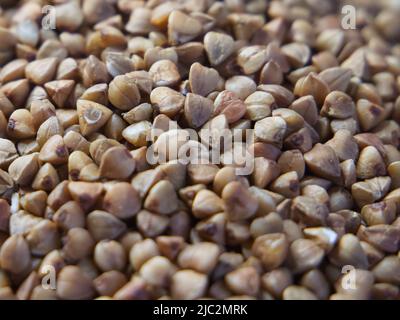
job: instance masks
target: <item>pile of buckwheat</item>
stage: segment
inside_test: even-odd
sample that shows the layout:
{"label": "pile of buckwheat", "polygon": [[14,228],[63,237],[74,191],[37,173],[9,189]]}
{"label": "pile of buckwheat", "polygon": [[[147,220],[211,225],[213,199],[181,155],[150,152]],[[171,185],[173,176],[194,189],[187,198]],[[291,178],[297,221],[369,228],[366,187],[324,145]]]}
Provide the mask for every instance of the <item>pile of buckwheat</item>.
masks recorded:
{"label": "pile of buckwheat", "polygon": [[16,1],[0,0],[0,299],[337,299],[400,299],[400,23],[400,6],[397,0],[334,1],[330,0],[148,0],[42,0]]}

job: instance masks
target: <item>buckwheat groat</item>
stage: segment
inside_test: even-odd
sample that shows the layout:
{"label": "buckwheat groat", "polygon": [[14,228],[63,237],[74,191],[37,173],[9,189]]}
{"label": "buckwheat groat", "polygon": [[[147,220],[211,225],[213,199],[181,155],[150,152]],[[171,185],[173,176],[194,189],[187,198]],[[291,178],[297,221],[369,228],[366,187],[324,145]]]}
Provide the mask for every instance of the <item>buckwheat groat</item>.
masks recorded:
{"label": "buckwheat groat", "polygon": [[[400,14],[396,1],[330,1],[250,0],[220,1],[34,0],[16,1],[0,0],[0,298],[25,300],[56,299],[142,300],[147,299],[281,299],[286,300],[399,299],[400,271],[400,31],[396,20]],[[55,27],[45,31],[42,6],[55,6]],[[353,4],[358,14],[346,30],[341,8]],[[41,285],[50,270],[55,270],[56,291]],[[356,290],[342,285],[355,280]]]}

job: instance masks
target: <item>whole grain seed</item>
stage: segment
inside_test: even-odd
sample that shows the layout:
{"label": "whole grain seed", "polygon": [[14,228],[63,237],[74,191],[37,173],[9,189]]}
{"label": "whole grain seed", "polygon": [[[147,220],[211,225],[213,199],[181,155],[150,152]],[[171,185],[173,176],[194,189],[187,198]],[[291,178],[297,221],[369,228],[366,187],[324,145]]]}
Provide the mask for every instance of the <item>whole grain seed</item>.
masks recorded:
{"label": "whole grain seed", "polygon": [[175,45],[185,43],[193,39],[199,35],[202,31],[202,26],[200,22],[193,18],[187,15],[180,11],[177,10],[170,13],[168,19],[168,40],[171,45]]}
{"label": "whole grain seed", "polygon": [[347,68],[339,67],[333,67],[323,70],[319,75],[319,76],[329,87],[331,91],[335,91],[335,90],[343,92],[348,88],[352,74],[352,70]]}
{"label": "whole grain seed", "polygon": [[292,92],[284,87],[280,85],[272,84],[261,84],[263,85],[259,85],[257,89],[271,94],[274,98],[276,103],[278,106],[283,108],[287,107],[293,102],[294,98],[294,96]]}
{"label": "whole grain seed", "polygon": [[96,241],[108,239],[108,240],[112,240],[117,238],[125,232],[126,228],[126,224],[111,214],[107,212],[99,210],[95,210],[90,213],[87,217],[86,221],[87,227],[92,236]]}
{"label": "whole grain seed", "polygon": [[356,164],[356,173],[358,178],[363,179],[373,178],[373,177],[386,175],[386,167],[382,158],[379,152],[374,146],[368,146],[362,149],[360,153],[359,158]]}
{"label": "whole grain seed", "polygon": [[144,263],[153,257],[158,256],[159,256],[159,250],[157,244],[151,239],[144,239],[146,240],[141,240],[135,243],[131,248],[129,253],[129,257],[130,263],[134,269],[139,270]]}
{"label": "whole grain seed", "polygon": [[169,285],[171,281],[171,278],[177,269],[167,258],[160,256],[155,256],[144,263],[140,269],[140,274],[146,282],[152,285],[159,287],[165,287]]}
{"label": "whole grain seed", "polygon": [[155,237],[161,234],[166,230],[169,225],[169,218],[164,215],[160,215],[146,210],[143,210],[138,213],[137,218],[137,228],[144,236],[149,237]]}
{"label": "whole grain seed", "polygon": [[101,271],[105,272],[113,270],[121,271],[124,267],[126,263],[127,257],[126,259],[126,254],[122,246],[119,242],[112,240],[102,240],[95,245],[94,252],[94,260],[96,264]]}
{"label": "whole grain seed", "polygon": [[225,61],[235,50],[234,39],[229,35],[222,33],[214,32],[212,31],[207,33],[204,37],[204,48],[206,52],[211,65],[218,65]]}
{"label": "whole grain seed", "polygon": [[149,69],[149,74],[153,81],[155,87],[162,86],[173,86],[178,83],[181,78],[177,67],[175,63],[169,60],[164,59],[158,61],[151,65]]}
{"label": "whole grain seed", "polygon": [[6,240],[2,245],[0,251],[0,264],[3,269],[17,275],[27,270],[31,263],[31,255],[28,243],[27,242],[22,235],[13,235]]}
{"label": "whole grain seed", "polygon": [[242,267],[228,273],[225,277],[225,282],[228,288],[233,291],[233,293],[240,295],[256,296],[259,290],[260,284],[260,277],[255,268],[250,266],[248,267]]}
{"label": "whole grain seed", "polygon": [[287,125],[285,121],[282,117],[277,116],[275,117],[267,117],[263,119],[256,122],[254,128],[254,133],[256,138],[263,142],[274,144],[278,146],[281,144],[287,129]]}
{"label": "whole grain seed", "polygon": [[42,85],[54,79],[58,64],[58,60],[55,56],[33,61],[28,64],[25,69],[25,73],[26,77],[34,83],[38,85]]}
{"label": "whole grain seed", "polygon": [[285,173],[281,175],[271,183],[270,187],[271,191],[278,193],[282,195],[286,198],[291,198],[295,197],[299,195],[299,179],[296,171],[290,171]]}
{"label": "whole grain seed", "polygon": [[352,234],[344,234],[338,242],[338,244],[334,250],[329,254],[330,261],[339,266],[347,265],[351,265],[357,268],[365,269],[368,265],[367,257],[361,246],[360,242],[358,238]]}
{"label": "whole grain seed", "polygon": [[184,110],[185,118],[190,126],[195,129],[200,127],[209,120],[212,115],[214,107],[211,99],[206,98],[196,94],[188,93],[185,99]]}
{"label": "whole grain seed", "polygon": [[43,146],[52,136],[57,135],[61,136],[64,132],[64,130],[56,116],[51,116],[41,124],[37,130],[37,132],[36,139],[39,145],[39,146]]}
{"label": "whole grain seed", "polygon": [[58,276],[57,296],[62,299],[70,300],[89,299],[93,297],[95,293],[92,281],[83,271],[80,267],[76,266],[65,266],[60,272]]}
{"label": "whole grain seed", "polygon": [[392,253],[397,253],[400,242],[400,227],[393,225],[389,225],[381,224],[362,228],[359,229],[358,234],[361,239],[371,244],[382,251]]}
{"label": "whole grain seed", "polygon": [[7,134],[11,137],[17,139],[24,139],[33,137],[35,135],[34,120],[32,115],[27,109],[23,109],[16,110],[10,115],[7,126]]}
{"label": "whole grain seed", "polygon": [[39,158],[38,153],[33,153],[33,154],[22,156],[16,159],[9,165],[8,172],[10,176],[17,184],[22,185],[26,185],[30,183],[33,179],[39,169],[39,162],[38,164]]}
{"label": "whole grain seed", "polygon": [[17,80],[4,84],[1,89],[1,90],[10,101],[11,102],[16,106],[23,106],[28,97],[29,91],[29,81],[26,79],[19,79],[21,80]]}
{"label": "whole grain seed", "polygon": [[95,279],[93,280],[93,284],[97,292],[102,296],[110,297],[114,295],[117,291],[127,283],[127,279],[125,275],[119,271],[111,270],[112,271],[105,272],[100,275]]}
{"label": "whole grain seed", "polygon": [[112,111],[104,106],[100,104],[87,100],[78,100],[77,105],[77,109],[79,120],[80,129],[83,135],[85,136],[95,132],[103,126],[108,120],[111,117]]}
{"label": "whole grain seed", "polygon": [[329,212],[328,207],[324,204],[318,203],[314,198],[314,194],[313,197],[305,196],[298,196],[293,199],[291,209],[292,214],[295,219],[297,219],[305,225],[308,226],[324,226]]}
{"label": "whole grain seed", "polygon": [[149,210],[161,214],[166,214],[166,215],[170,214],[178,209],[178,199],[175,191],[173,186],[171,182],[165,180],[161,180],[152,187],[149,192],[146,198],[144,203],[144,207]]}
{"label": "whole grain seed", "polygon": [[322,260],[325,254],[323,249],[311,240],[307,239],[297,239],[291,243],[289,250],[289,263],[293,265],[294,272],[302,273],[311,269],[318,267]]}
{"label": "whole grain seed", "polygon": [[185,97],[180,93],[174,90],[167,87],[159,87],[154,89],[151,93],[150,98],[151,103],[155,105],[158,109],[160,113],[167,115],[169,117],[173,117],[180,112],[184,105]]}
{"label": "whole grain seed", "polygon": [[[85,225],[85,214],[77,203],[73,201],[68,201],[59,208],[54,214],[52,218],[54,222],[56,222],[59,227],[67,231],[73,228],[83,228]],[[87,231],[83,229],[83,231]]]}
{"label": "whole grain seed", "polygon": [[313,96],[315,100],[318,105],[323,105],[324,101],[328,94],[329,94],[330,90],[327,84],[317,75],[313,71],[306,76],[302,78],[297,81],[294,90],[294,94],[301,97],[309,95]]}
{"label": "whole grain seed", "polygon": [[333,149],[327,145],[323,145],[318,143],[308,152],[304,154],[304,159],[308,168],[312,171],[311,172],[320,177],[336,181],[340,180],[340,172],[339,161]]}
{"label": "whole grain seed", "polygon": [[229,219],[233,221],[242,220],[252,217],[256,212],[258,208],[258,202],[255,197],[251,194],[247,188],[237,181],[232,181],[227,184],[223,189],[222,194],[222,198],[224,202],[225,209],[228,213]]}
{"label": "whole grain seed", "polygon": [[124,179],[129,178],[135,169],[135,163],[131,155],[128,150],[124,147],[115,146],[105,151],[101,158],[100,168],[99,168],[101,176],[106,177],[110,179]]}
{"label": "whole grain seed", "polygon": [[44,190],[48,192],[49,191],[53,189],[59,182],[59,176],[57,171],[53,165],[49,163],[45,163],[39,170],[36,175],[32,183],[32,188],[35,190]]}
{"label": "whole grain seed", "polygon": [[215,267],[220,253],[220,250],[216,244],[208,242],[203,242],[191,245],[184,248],[179,254],[177,261],[179,266],[184,269],[190,269],[206,274],[210,274]]}
{"label": "whole grain seed", "polygon": [[343,161],[351,159],[353,161],[357,159],[359,152],[359,148],[356,141],[348,130],[339,130],[335,132],[335,133],[332,139],[328,140],[325,144],[333,149],[337,156],[340,161]]}

